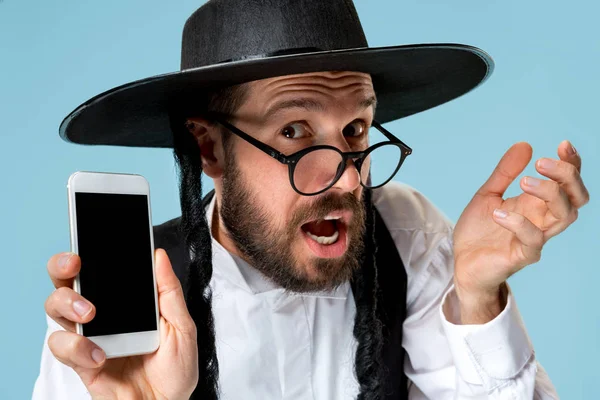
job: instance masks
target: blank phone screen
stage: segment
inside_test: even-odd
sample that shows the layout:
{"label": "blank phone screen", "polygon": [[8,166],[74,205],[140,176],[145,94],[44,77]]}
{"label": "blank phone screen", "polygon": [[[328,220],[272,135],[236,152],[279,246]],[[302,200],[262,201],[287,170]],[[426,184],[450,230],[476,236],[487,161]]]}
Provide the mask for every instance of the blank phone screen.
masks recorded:
{"label": "blank phone screen", "polygon": [[83,325],[83,336],[97,336],[157,330],[153,277],[148,202],[147,195],[91,193],[75,192],[78,251],[81,260],[80,283],[81,294],[96,306],[96,315],[92,321]]}

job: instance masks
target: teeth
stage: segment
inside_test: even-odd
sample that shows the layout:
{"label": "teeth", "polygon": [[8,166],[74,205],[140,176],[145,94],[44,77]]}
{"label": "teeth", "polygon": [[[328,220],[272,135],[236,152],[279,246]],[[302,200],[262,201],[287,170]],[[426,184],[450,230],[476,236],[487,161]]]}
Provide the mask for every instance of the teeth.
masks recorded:
{"label": "teeth", "polygon": [[326,220],[337,220],[341,219],[339,217],[327,216],[323,219]]}
{"label": "teeth", "polygon": [[328,237],[316,236],[309,232],[306,232],[311,238],[321,244],[327,245],[332,244],[336,242],[339,236],[339,231],[336,230],[334,234],[333,235]]}

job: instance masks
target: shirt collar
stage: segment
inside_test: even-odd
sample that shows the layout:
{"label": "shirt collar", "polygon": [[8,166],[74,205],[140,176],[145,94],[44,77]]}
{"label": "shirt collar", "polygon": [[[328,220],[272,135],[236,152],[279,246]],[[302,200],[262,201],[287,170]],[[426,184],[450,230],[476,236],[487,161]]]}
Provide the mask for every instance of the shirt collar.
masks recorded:
{"label": "shirt collar", "polygon": [[[232,254],[223,247],[212,235],[212,229],[209,229],[211,233],[213,261],[213,271],[237,286],[253,294],[276,293],[286,293],[293,296],[314,297],[336,299],[346,299],[350,288],[349,282],[344,283],[335,289],[322,291],[303,293],[290,292],[277,285],[241,258]],[[216,195],[213,197],[206,209],[206,216],[209,227],[212,227],[212,220],[215,210]]]}

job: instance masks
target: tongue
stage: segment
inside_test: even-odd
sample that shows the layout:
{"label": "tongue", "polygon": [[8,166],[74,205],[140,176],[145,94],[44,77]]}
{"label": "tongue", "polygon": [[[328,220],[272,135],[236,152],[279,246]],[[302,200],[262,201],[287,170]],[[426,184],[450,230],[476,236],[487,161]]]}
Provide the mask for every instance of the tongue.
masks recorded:
{"label": "tongue", "polygon": [[333,235],[337,230],[335,222],[331,220],[321,220],[319,221],[313,221],[306,224],[303,227],[305,230],[316,236],[329,237]]}

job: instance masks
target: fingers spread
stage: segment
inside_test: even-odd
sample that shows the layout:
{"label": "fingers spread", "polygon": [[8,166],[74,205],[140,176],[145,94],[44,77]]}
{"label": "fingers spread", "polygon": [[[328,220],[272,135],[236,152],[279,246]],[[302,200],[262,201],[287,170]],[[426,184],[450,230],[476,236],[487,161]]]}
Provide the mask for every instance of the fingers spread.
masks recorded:
{"label": "fingers spread", "polygon": [[105,353],[96,345],[87,338],[72,332],[60,331],[56,331],[48,338],[48,345],[51,351],[58,360],[64,364],[74,369],[81,376],[82,371],[88,369],[96,369],[102,366],[105,360]]}
{"label": "fingers spread", "polygon": [[95,315],[95,308],[90,302],[86,300],[80,295],[71,289],[66,287],[61,287],[54,291],[47,299],[45,305],[46,313],[54,320],[67,330],[73,332],[75,329],[75,322],[82,323],[86,323],[92,320]]}
{"label": "fingers spread", "polygon": [[520,214],[497,209],[493,214],[496,222],[505,228],[514,233],[520,244],[513,249],[515,253],[516,260],[520,267],[535,263],[541,259],[541,252],[544,242],[544,234],[540,229],[527,218]]}
{"label": "fingers spread", "polygon": [[522,142],[514,145],[506,152],[489,178],[478,191],[477,194],[487,196],[502,196],[508,187],[525,168],[531,159],[532,155],[532,148],[528,143]]}
{"label": "fingers spread", "polygon": [[74,277],[79,273],[80,267],[80,260],[79,256],[73,253],[67,253],[60,253],[51,257],[47,264],[47,269],[50,277],[55,287],[55,288],[66,287],[72,287]]}
{"label": "fingers spread", "polygon": [[162,249],[157,249],[155,253],[156,265],[156,275],[158,291],[158,296],[160,313],[170,324],[183,333],[195,335],[195,325],[188,311],[185,300],[181,284],[174,272],[166,252]]}
{"label": "fingers spread", "polygon": [[542,158],[536,162],[536,169],[543,175],[557,182],[563,189],[567,195],[573,207],[579,208],[586,204],[589,200],[589,194],[583,182],[576,166],[569,162],[561,160],[555,160],[547,158]]}

